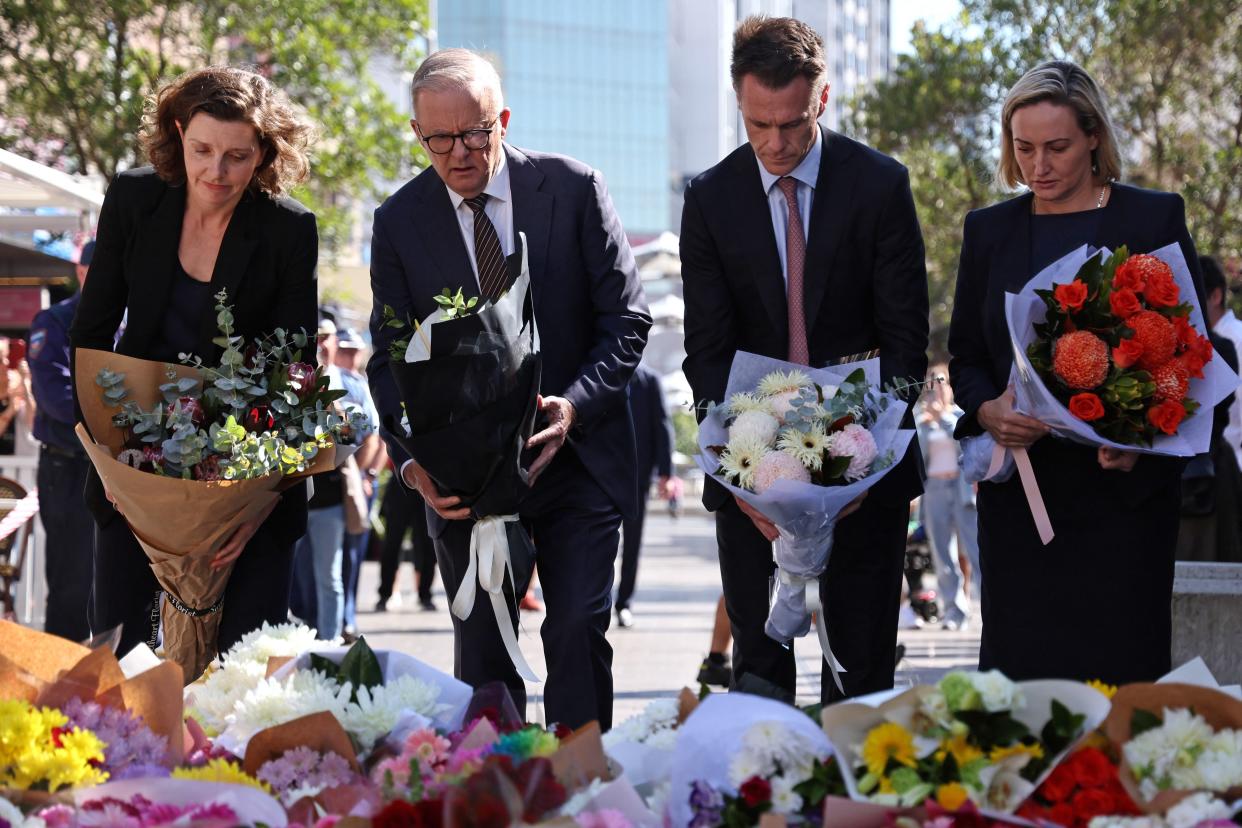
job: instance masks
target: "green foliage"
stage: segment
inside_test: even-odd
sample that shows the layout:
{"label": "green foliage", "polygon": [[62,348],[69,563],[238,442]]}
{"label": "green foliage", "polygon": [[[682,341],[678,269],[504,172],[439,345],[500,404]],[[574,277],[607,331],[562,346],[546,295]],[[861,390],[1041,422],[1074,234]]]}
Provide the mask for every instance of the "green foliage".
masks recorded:
{"label": "green foliage", "polygon": [[111,0],[99,3],[72,3],[65,0],[0,0],[0,58],[23,83],[5,83],[0,110],[0,145],[74,171],[106,175],[146,163],[137,142],[145,98],[181,72],[213,64],[250,65],[260,70],[310,115],[322,134],[312,149],[312,176],[293,194],[318,214],[321,243],[329,252],[346,242],[351,198],[377,194],[378,182],[398,178],[426,162],[409,128],[406,107],[391,104],[369,67],[380,57],[397,73],[412,70],[428,27],[428,0],[374,0],[342,3],[329,0],[195,0]]}
{"label": "green foliage", "polygon": [[479,301],[479,297],[464,298],[461,287],[453,294],[447,286],[439,295],[432,297],[443,313],[443,318],[447,320],[465,317],[476,307]]}
{"label": "green foliage", "polygon": [[697,441],[698,423],[694,415],[688,411],[682,410],[675,410],[671,415],[674,432],[674,442],[676,451],[689,457],[694,457],[699,453]]}
{"label": "green foliage", "polygon": [[1149,730],[1156,729],[1162,725],[1162,720],[1158,715],[1146,710],[1137,708],[1132,712],[1131,719],[1131,739]]}
{"label": "green foliage", "polygon": [[1237,0],[963,0],[960,18],[933,32],[919,23],[912,32],[912,54],[898,56],[891,76],[857,99],[848,130],[907,165],[927,249],[931,318],[931,351],[938,357],[945,354],[964,216],[969,211],[1012,196],[992,175],[999,157],[1000,111],[1006,92],[1022,73],[1047,59],[1068,58],[1085,67],[1101,84],[1120,138],[1125,162],[1122,181],[1181,193],[1186,200],[1187,220],[1200,252],[1228,258],[1242,255],[1242,82],[1242,7]]}
{"label": "green foliage", "polygon": [[328,678],[342,684],[347,683],[351,684],[351,701],[356,702],[358,689],[363,688],[371,689],[383,683],[383,673],[377,657],[366,642],[364,637],[360,637],[348,650],[338,665],[327,658],[314,653],[310,654],[311,668],[322,673]]}

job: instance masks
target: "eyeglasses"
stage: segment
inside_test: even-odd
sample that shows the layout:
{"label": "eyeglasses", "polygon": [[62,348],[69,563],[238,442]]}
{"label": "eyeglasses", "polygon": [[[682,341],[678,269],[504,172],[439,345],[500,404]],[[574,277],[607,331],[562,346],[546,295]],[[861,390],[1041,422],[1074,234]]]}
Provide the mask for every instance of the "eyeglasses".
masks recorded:
{"label": "eyeglasses", "polygon": [[467,150],[481,150],[487,146],[498,119],[483,128],[469,130],[459,133],[439,133],[427,136],[418,130],[419,136],[429,151],[441,155],[451,153],[457,140],[460,139]]}

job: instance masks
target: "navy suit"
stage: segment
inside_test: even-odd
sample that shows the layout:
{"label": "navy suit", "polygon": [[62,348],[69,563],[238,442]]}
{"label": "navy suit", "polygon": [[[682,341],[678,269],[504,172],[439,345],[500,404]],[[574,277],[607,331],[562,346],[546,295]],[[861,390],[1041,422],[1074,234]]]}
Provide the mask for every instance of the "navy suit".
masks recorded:
{"label": "navy suit", "polygon": [[[546,700],[549,720],[576,726],[598,719],[605,728],[611,722],[611,650],[605,638],[611,600],[612,574],[621,517],[633,515],[638,507],[633,433],[624,390],[640,357],[651,322],[631,252],[600,174],[570,158],[505,147],[512,197],[514,232],[525,233],[542,355],[542,394],[566,397],[576,409],[576,422],[567,442],[540,479],[520,512],[532,535],[548,614],[542,630],[548,667]],[[427,169],[388,199],[375,213],[371,269],[374,303],[371,326],[375,349],[367,370],[380,417],[400,419],[400,398],[387,366],[393,330],[383,326],[383,306],[422,319],[436,309],[432,297],[446,287],[469,296],[480,293],[446,187],[434,169]],[[500,641],[493,613],[484,599],[464,623],[455,617],[455,674],[474,686],[497,678],[506,682],[519,705],[525,704],[525,689]],[[429,511],[429,527],[450,599],[464,576],[471,521],[444,521]],[[410,458],[390,434],[382,433],[398,466]]]}
{"label": "navy suit", "polygon": [[[924,248],[906,169],[894,160],[844,136],[823,129],[820,166],[807,228],[803,302],[810,364],[815,366],[878,349],[882,377],[922,380],[927,367],[928,303]],[[755,154],[747,143],[691,182],[686,191],[682,221],[681,252],[685,302],[686,358],[683,367],[696,401],[722,402],[733,357],[738,349],[785,360],[789,344],[785,282],[770,213]],[[857,513],[838,523],[830,565],[820,585],[832,648],[847,671],[841,676],[849,696],[891,688],[894,674],[896,627],[909,501],[921,492],[921,455],[915,446],[869,494]],[[751,673],[793,695],[796,677],[793,653],[765,634],[772,548],[719,483],[708,480],[702,500],[715,513],[725,600],[734,635],[734,680]],[[820,689],[825,702],[838,697],[827,668]]]}
{"label": "navy suit", "polygon": [[634,592],[646,509],[647,496],[653,474],[663,478],[671,477],[673,443],[672,428],[658,374],[645,364],[640,364],[631,379],[628,389],[629,407],[635,428],[637,459],[638,508],[633,518],[627,518],[623,524],[623,540],[621,574],[616,603],[618,611],[628,606]]}

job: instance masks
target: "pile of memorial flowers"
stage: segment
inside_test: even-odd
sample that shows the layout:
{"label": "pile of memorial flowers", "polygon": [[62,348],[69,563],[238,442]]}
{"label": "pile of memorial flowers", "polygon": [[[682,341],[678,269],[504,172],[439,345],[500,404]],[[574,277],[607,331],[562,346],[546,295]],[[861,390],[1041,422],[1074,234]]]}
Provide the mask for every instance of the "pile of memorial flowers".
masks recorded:
{"label": "pile of memorial flowers", "polygon": [[[587,828],[794,825],[924,828],[975,828],[1018,821],[1069,828],[1220,828],[1235,821],[1242,703],[1215,690],[1174,685],[1130,685],[1117,694],[1071,682],[1010,682],[998,673],[952,673],[939,682],[887,699],[802,710],[758,695],[724,694],[659,699],[603,736],[594,724],[574,732],[524,723],[500,684],[474,690],[406,655],[356,643],[348,649],[314,641],[309,629],[286,624],[254,631],[181,694],[179,667],[150,656],[119,663],[111,656],[0,621],[0,826],[334,826],[583,826]],[[995,781],[1012,771],[1006,799],[995,799]],[[279,694],[289,701],[284,712],[268,700]]]}

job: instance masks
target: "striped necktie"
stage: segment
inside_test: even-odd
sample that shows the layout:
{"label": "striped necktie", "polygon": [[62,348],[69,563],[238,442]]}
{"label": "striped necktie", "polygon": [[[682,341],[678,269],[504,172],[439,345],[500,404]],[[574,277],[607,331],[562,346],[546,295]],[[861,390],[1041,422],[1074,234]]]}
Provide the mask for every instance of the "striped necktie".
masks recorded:
{"label": "striped necktie", "polygon": [[474,216],[474,242],[477,273],[481,294],[484,298],[497,299],[508,287],[508,274],[505,257],[495,228],[486,214],[484,208],[489,196],[484,192],[472,198],[465,199],[465,203],[472,209]]}

